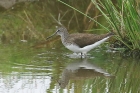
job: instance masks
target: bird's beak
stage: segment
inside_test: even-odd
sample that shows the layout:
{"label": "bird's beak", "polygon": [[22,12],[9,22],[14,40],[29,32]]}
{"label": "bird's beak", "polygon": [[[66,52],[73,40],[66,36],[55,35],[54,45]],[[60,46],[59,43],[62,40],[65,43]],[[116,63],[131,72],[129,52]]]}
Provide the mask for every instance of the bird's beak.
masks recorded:
{"label": "bird's beak", "polygon": [[57,30],[55,33],[50,36],[46,38],[46,40],[54,36],[57,32]]}

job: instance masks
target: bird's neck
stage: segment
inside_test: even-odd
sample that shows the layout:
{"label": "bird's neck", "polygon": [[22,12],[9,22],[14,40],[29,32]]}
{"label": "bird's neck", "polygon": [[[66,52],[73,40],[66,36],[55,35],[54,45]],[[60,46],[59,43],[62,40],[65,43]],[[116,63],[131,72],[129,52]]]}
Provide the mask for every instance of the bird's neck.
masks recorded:
{"label": "bird's neck", "polygon": [[64,44],[69,36],[69,34],[66,30],[66,32],[64,32],[61,36],[62,43]]}

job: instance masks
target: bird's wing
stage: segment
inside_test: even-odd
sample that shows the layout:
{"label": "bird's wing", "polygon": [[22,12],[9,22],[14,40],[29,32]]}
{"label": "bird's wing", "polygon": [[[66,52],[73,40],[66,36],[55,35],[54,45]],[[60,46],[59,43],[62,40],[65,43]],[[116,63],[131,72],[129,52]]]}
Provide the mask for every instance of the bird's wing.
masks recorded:
{"label": "bird's wing", "polygon": [[85,47],[85,46],[93,44],[98,41],[103,39],[104,38],[108,36],[108,34],[97,35],[95,34],[85,34],[79,33],[77,34],[71,34],[69,37],[70,40],[76,44],[81,48]]}

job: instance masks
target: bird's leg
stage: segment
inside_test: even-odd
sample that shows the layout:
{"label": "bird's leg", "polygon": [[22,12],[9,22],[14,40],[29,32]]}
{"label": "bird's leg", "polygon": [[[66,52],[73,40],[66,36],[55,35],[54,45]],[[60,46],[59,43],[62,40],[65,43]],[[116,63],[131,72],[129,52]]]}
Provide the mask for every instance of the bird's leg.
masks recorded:
{"label": "bird's leg", "polygon": [[86,53],[82,53],[82,57],[85,58],[87,57]]}
{"label": "bird's leg", "polygon": [[83,53],[81,53],[81,58],[82,60]]}
{"label": "bird's leg", "polygon": [[85,58],[86,57],[86,53],[81,53],[81,58]]}

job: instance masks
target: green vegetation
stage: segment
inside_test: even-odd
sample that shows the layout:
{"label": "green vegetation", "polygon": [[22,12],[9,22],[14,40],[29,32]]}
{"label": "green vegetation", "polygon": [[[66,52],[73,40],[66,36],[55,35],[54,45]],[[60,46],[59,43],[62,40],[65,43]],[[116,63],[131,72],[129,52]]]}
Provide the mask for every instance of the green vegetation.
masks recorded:
{"label": "green vegetation", "polygon": [[125,47],[126,50],[137,51],[138,54],[140,51],[140,31],[139,33],[140,25],[140,17],[136,9],[137,9],[138,5],[137,7],[136,4],[135,0],[117,0],[116,5],[114,4],[113,3],[111,0],[107,0],[103,2],[103,0],[98,0],[98,2],[95,1],[97,0],[92,0],[93,4],[99,9],[102,14],[106,19],[108,24],[109,24],[109,27],[113,29],[117,34],[118,36],[117,35],[117,40],[121,41],[119,43],[124,45],[120,46],[121,47]]}

